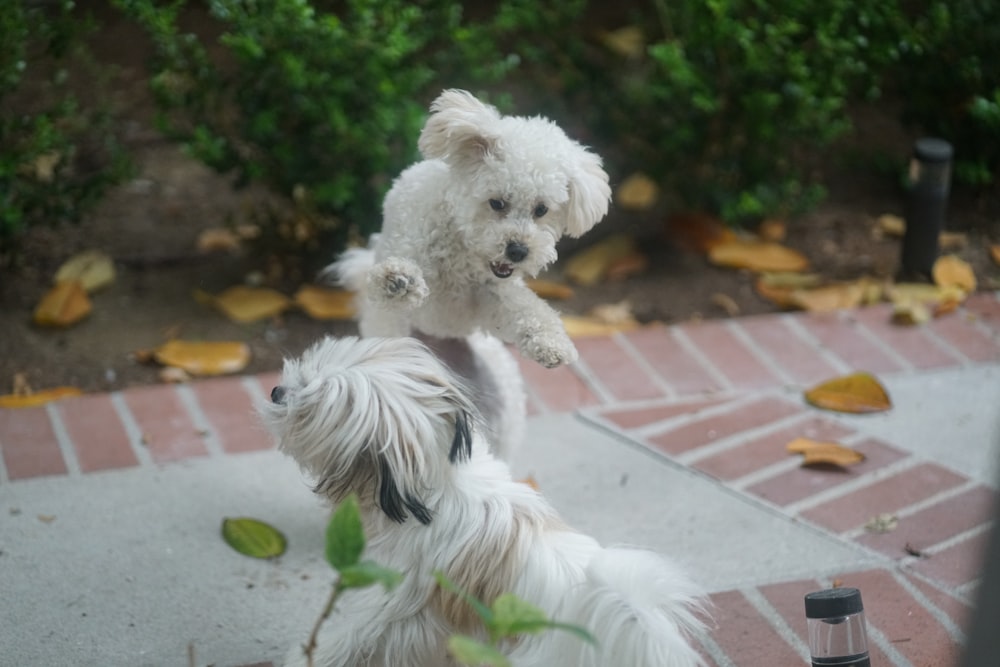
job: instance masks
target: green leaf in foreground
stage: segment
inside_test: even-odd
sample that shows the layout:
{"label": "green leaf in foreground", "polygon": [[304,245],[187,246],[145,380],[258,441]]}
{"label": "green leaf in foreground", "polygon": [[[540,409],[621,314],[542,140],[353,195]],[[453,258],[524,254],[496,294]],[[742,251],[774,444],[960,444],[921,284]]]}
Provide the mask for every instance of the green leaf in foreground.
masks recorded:
{"label": "green leaf in foreground", "polygon": [[508,593],[497,597],[492,606],[493,620],[489,631],[499,637],[514,637],[520,634],[537,634],[545,630],[556,629],[567,631],[584,641],[596,645],[596,640],[587,630],[578,626],[549,619],[543,610],[513,594]]}
{"label": "green leaf in foreground", "polygon": [[326,533],[326,559],[336,570],[341,571],[358,563],[365,546],[365,538],[356,495],[352,494],[340,503],[330,520]]}
{"label": "green leaf in foreground", "polygon": [[222,535],[227,544],[241,554],[255,558],[266,559],[278,557],[285,552],[287,545],[286,537],[280,532],[268,524],[258,520],[245,518],[225,518],[222,523]]}
{"label": "green leaf in foreground", "polygon": [[338,569],[340,576],[338,583],[339,588],[362,588],[377,584],[381,584],[387,591],[391,590],[402,581],[403,576],[400,572],[383,567],[371,561],[364,561]]}
{"label": "green leaf in foreground", "polygon": [[510,667],[511,664],[507,658],[496,649],[464,635],[452,635],[448,641],[448,649],[450,654],[459,662],[467,665],[497,667]]}

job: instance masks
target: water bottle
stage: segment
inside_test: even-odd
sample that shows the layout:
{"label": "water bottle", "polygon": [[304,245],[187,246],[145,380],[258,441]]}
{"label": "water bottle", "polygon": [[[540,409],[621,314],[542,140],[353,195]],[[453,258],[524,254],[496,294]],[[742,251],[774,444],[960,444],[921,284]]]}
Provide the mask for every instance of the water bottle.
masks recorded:
{"label": "water bottle", "polygon": [[805,606],[809,647],[812,667],[870,667],[865,616],[860,591],[855,588],[834,588],[811,593],[805,596]]}

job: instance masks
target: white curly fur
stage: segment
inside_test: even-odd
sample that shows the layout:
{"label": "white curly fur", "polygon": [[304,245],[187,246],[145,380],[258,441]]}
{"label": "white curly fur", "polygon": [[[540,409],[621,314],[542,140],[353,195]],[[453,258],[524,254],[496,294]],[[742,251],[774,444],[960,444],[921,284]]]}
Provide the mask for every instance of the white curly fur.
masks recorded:
{"label": "white curly fur", "polygon": [[540,117],[503,116],[465,91],[446,90],[432,103],[430,116],[419,137],[419,148],[426,159],[408,168],[398,177],[384,202],[382,233],[370,239],[369,247],[349,250],[330,268],[343,283],[359,291],[360,329],[363,336],[406,336],[418,331],[436,337],[461,338],[480,330],[517,346],[521,353],[549,368],[575,361],[578,355],[556,312],[524,285],[524,276],[532,277],[556,259],[556,242],[563,236],[579,237],[607,214],[611,191],[599,157],[571,139],[555,123]]}
{"label": "white curly fur", "polygon": [[[465,601],[437,587],[431,573],[437,571],[487,603],[509,591],[539,607],[554,619],[586,627],[598,639],[596,648],[565,632],[553,631],[520,637],[500,647],[517,667],[693,667],[702,663],[687,637],[703,629],[696,615],[703,597],[695,585],[670,562],[651,552],[629,548],[603,548],[592,538],[567,528],[544,498],[527,485],[513,481],[506,465],[489,454],[487,443],[476,428],[474,409],[455,376],[421,343],[413,338],[323,339],[297,360],[287,360],[281,380],[261,415],[283,449],[316,481],[316,490],[336,504],[352,492],[359,496],[368,543],[364,557],[404,573],[403,582],[390,593],[375,587],[345,593],[319,635],[315,664],[319,667],[441,667],[456,664],[447,656],[446,641],[454,632],[483,637],[482,625]],[[298,667],[307,663],[300,645],[290,652],[286,665]]]}

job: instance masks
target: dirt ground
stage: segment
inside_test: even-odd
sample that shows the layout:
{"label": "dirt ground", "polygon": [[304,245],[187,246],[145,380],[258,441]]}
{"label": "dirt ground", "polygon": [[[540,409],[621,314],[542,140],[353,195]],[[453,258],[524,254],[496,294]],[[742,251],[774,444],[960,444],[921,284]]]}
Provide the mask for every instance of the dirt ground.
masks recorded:
{"label": "dirt ground", "polygon": [[[248,325],[234,323],[193,297],[196,289],[215,294],[266,269],[251,257],[233,254],[198,254],[194,243],[203,229],[245,219],[267,196],[255,190],[234,191],[229,180],[190,159],[151,129],[151,108],[140,66],[145,56],[140,47],[130,48],[133,28],[109,18],[107,31],[95,47],[102,57],[120,59],[119,100],[125,142],[136,164],[135,178],[114,189],[78,226],[33,230],[24,241],[23,269],[0,273],[0,394],[10,391],[16,374],[23,374],[35,390],[69,384],[91,392],[160,381],[158,368],[137,363],[134,352],[152,348],[171,338],[246,341],[253,354],[247,373],[279,369],[282,357],[297,354],[320,335],[355,332],[353,322],[315,322],[296,310],[272,320]],[[670,322],[772,312],[777,308],[755,293],[751,274],[712,266],[702,255],[683,250],[664,230],[665,211],[631,215],[613,207],[609,216],[579,242],[560,246],[562,259],[589,242],[618,230],[636,234],[650,259],[649,271],[625,281],[576,290],[575,298],[554,304],[565,313],[584,313],[594,305],[628,300],[638,320]],[[855,166],[830,165],[825,178],[831,194],[825,203],[808,215],[788,221],[786,244],[805,253],[815,271],[830,279],[893,276],[898,269],[899,240],[873,238],[874,218],[883,213],[902,213],[904,198],[892,179]],[[114,257],[118,277],[111,286],[92,296],[94,310],[85,321],[65,330],[42,329],[32,324],[32,313],[62,261],[85,249],[98,249]],[[981,288],[998,289],[1000,269],[988,259],[988,242],[1000,242],[1000,196],[984,199],[952,198],[948,214],[949,226],[968,234],[968,244],[957,252],[975,267]],[[891,119],[892,114],[870,110],[856,117],[856,132],[849,140],[855,146],[888,148],[905,157],[911,140]],[[276,285],[290,295],[297,285]],[[612,174],[612,182],[619,182],[628,174]]]}
{"label": "dirt ground", "polygon": [[[278,370],[283,356],[296,354],[321,335],[354,332],[353,322],[316,322],[296,310],[269,321],[246,325],[234,323],[193,297],[195,290],[217,293],[262,269],[251,257],[229,254],[199,255],[194,244],[201,230],[242,217],[261,201],[261,192],[232,190],[227,180],[184,156],[178,149],[149,132],[135,137],[138,176],[114,190],[80,225],[33,232],[26,241],[24,269],[2,276],[0,287],[0,394],[9,390],[15,374],[24,374],[35,389],[69,384],[93,392],[159,381],[159,368],[136,362],[134,352],[157,346],[169,338],[246,341],[254,354],[247,372]],[[777,310],[754,292],[751,274],[712,266],[702,255],[681,249],[664,233],[660,218],[613,211],[590,235],[625,229],[639,234],[651,259],[650,270],[629,280],[576,290],[575,298],[555,305],[565,313],[582,313],[594,305],[628,299],[638,320],[667,322],[732,316],[720,304],[720,293],[732,300],[741,316]],[[833,280],[863,276],[890,277],[898,270],[899,240],[873,238],[874,217],[885,212],[902,213],[902,196],[884,183],[846,179],[834,185],[828,201],[810,214],[789,222],[786,244],[803,252],[818,272]],[[118,271],[116,282],[93,296],[93,313],[83,322],[64,330],[41,329],[31,323],[32,312],[60,264],[77,251],[94,248],[112,255]],[[981,203],[959,201],[949,208],[949,226],[966,231],[970,242],[957,253],[975,266],[982,287],[996,289],[1000,283],[1000,270],[987,257],[987,240],[998,241],[999,217]],[[577,248],[562,247],[563,259]],[[558,276],[559,264],[550,273]]]}

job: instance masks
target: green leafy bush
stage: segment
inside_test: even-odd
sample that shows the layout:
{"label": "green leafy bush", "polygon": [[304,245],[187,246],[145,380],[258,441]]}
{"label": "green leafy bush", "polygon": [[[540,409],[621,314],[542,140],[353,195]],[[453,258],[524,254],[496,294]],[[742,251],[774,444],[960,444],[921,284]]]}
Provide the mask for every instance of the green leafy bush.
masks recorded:
{"label": "green leafy bush", "polygon": [[[76,79],[93,73],[83,68],[90,62],[81,39],[91,26],[70,1],[57,4],[10,2],[0,4],[0,34],[4,35],[4,47],[0,51],[0,265],[14,260],[18,237],[31,226],[77,220],[86,207],[95,202],[109,185],[121,179],[128,169],[105,112],[81,103],[73,90]],[[88,86],[97,84],[88,78]]]}
{"label": "green leafy bush", "polygon": [[199,38],[179,28],[184,1],[163,5],[150,0],[117,0],[117,4],[144,26],[152,37],[157,51],[152,84],[162,109],[161,127],[186,143],[193,154],[220,171],[234,171],[242,182],[262,182],[294,203],[294,212],[275,213],[268,227],[301,251],[316,251],[324,262],[354,234],[364,236],[380,227],[381,198],[396,174],[416,157],[416,138],[426,114],[426,106],[442,87],[463,86],[474,87],[500,79],[518,60],[498,51],[486,25],[465,20],[460,3],[444,1],[361,0],[327,3],[302,0],[210,0],[207,4],[220,32],[217,40]]}
{"label": "green leafy bush", "polygon": [[[617,142],[612,157],[620,171],[644,170],[665,185],[673,206],[713,210],[732,222],[809,206],[823,193],[815,179],[803,168],[802,157],[816,152],[850,129],[846,109],[851,94],[873,84],[879,73],[870,69],[872,47],[866,35],[877,27],[856,3],[843,0],[711,0],[691,2],[654,1],[636,5],[625,28],[634,31],[627,41],[621,33],[604,33],[606,49],[577,48],[569,55],[574,65],[565,79],[566,93],[576,107],[589,95],[588,125]],[[548,52],[540,60],[552,60],[560,55]]]}
{"label": "green leafy bush", "polygon": [[985,187],[997,184],[1000,173],[1000,33],[1000,4],[990,0],[924,0],[923,2],[903,4],[896,17],[895,31],[900,36],[897,63],[886,71],[887,85],[903,104],[903,121],[925,134],[948,139],[955,147],[954,175],[958,183],[975,187]]}

